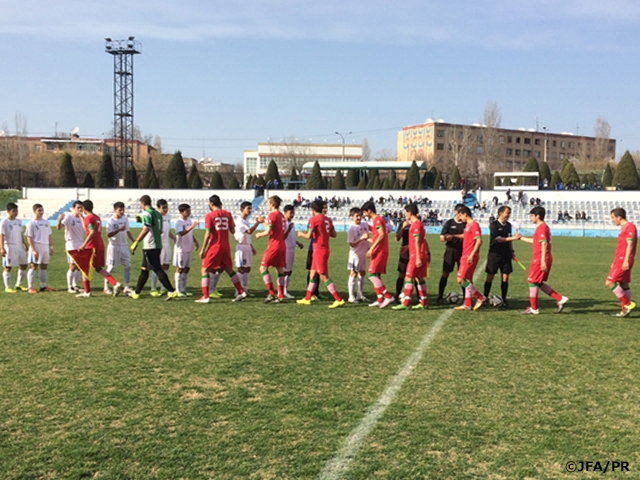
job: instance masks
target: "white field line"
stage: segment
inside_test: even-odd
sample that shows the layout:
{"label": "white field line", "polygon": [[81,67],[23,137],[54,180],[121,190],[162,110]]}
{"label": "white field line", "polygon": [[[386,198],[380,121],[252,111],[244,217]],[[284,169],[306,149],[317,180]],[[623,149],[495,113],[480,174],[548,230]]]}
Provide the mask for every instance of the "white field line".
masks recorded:
{"label": "white field line", "polygon": [[[327,463],[318,478],[322,480],[339,480],[349,471],[351,464],[367,436],[368,436],[388,407],[392,403],[403,384],[418,364],[435,337],[453,312],[452,308],[443,312],[422,339],[420,343],[405,363],[395,375],[383,393],[371,407],[343,444],[336,454]],[[484,271],[486,260],[475,270],[474,283],[480,272]]]}

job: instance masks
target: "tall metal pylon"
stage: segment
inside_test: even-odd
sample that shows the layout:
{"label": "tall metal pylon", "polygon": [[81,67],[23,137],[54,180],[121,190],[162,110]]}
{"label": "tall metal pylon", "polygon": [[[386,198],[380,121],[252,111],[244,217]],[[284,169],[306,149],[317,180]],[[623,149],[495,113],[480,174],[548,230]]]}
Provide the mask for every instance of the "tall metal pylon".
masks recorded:
{"label": "tall metal pylon", "polygon": [[126,40],[113,40],[109,38],[105,38],[106,43],[105,48],[106,53],[111,54],[114,59],[114,139],[115,143],[113,156],[116,185],[122,187],[129,186],[126,181],[127,171],[133,164],[133,143],[134,123],[133,56],[141,53],[141,44],[131,36]]}

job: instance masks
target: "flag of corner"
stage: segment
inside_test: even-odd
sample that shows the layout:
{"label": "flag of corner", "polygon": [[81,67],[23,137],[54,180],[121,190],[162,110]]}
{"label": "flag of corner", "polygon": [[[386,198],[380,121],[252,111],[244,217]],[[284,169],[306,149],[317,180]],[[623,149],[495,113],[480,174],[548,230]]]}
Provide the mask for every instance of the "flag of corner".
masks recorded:
{"label": "flag of corner", "polygon": [[95,255],[95,249],[85,249],[81,251],[77,250],[66,251],[72,259],[74,263],[84,276],[90,280],[91,280],[92,269],[93,259]]}

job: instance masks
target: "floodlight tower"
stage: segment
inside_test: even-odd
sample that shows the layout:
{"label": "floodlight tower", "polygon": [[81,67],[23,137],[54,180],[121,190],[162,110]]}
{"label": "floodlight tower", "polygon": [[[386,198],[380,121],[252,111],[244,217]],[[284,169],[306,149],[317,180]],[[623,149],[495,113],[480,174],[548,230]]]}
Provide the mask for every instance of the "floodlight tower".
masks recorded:
{"label": "floodlight tower", "polygon": [[106,43],[105,48],[106,53],[113,55],[114,61],[114,134],[114,172],[119,186],[124,187],[127,168],[132,166],[133,160],[134,103],[133,86],[133,55],[141,53],[141,44],[131,36],[124,40],[113,40],[109,38],[105,38]]}

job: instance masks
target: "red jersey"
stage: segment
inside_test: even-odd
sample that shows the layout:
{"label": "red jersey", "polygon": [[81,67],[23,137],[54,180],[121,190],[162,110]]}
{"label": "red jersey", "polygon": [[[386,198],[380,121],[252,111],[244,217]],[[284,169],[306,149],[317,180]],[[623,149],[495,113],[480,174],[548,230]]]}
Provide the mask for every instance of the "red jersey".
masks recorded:
{"label": "red jersey", "polygon": [[619,263],[620,265],[624,262],[624,258],[626,254],[628,243],[632,242],[631,252],[629,258],[629,264],[633,265],[637,246],[637,229],[635,225],[629,222],[622,227],[618,236],[618,240],[615,255],[614,264]]}
{"label": "red jersey", "polygon": [[279,211],[272,211],[267,218],[267,224],[271,227],[269,231],[269,238],[268,249],[286,249],[286,246],[284,242],[284,235],[286,228],[286,222],[283,214]]}
{"label": "red jersey", "polygon": [[87,243],[86,248],[91,249],[100,249],[100,248],[104,249],[104,243],[101,234],[101,221],[100,217],[92,213],[86,216],[85,216],[83,220],[84,224],[84,228],[86,236],[90,236],[89,235],[92,230],[96,232],[92,239]]}
{"label": "red jersey", "polygon": [[329,252],[329,244],[330,234],[334,227],[331,219],[322,213],[314,216],[309,220],[308,226],[312,233],[313,244],[314,252],[318,251]]}
{"label": "red jersey", "polygon": [[[426,232],[422,223],[420,220],[419,220],[412,223],[410,227],[409,234],[409,252],[410,258],[415,258],[419,257],[421,260],[426,261],[427,255],[427,251]],[[416,252],[415,238],[417,237],[419,240],[418,249]]]}
{"label": "red jersey", "polygon": [[386,223],[382,217],[378,215],[373,221],[372,232],[372,243],[376,243],[377,240],[382,234],[384,238],[372,253],[373,254],[377,255],[379,254],[388,255],[388,241],[387,228]]}
{"label": "red jersey", "polygon": [[229,238],[229,233],[230,229],[236,227],[232,215],[226,210],[218,209],[208,213],[205,218],[205,228],[209,231],[210,235],[208,241],[209,248],[213,247],[217,250],[230,251]]}
{"label": "red jersey", "polygon": [[542,247],[542,243],[547,243],[547,248],[545,262],[547,264],[551,263],[552,258],[551,235],[549,227],[546,223],[542,223],[536,227],[533,237],[533,263],[541,263]]}
{"label": "red jersey", "polygon": [[[467,223],[464,230],[463,237],[463,246],[462,257],[468,257],[473,252],[475,245],[476,239],[481,237],[481,229],[479,225],[476,221],[472,221],[471,223]],[[475,255],[479,257],[479,248]]]}

